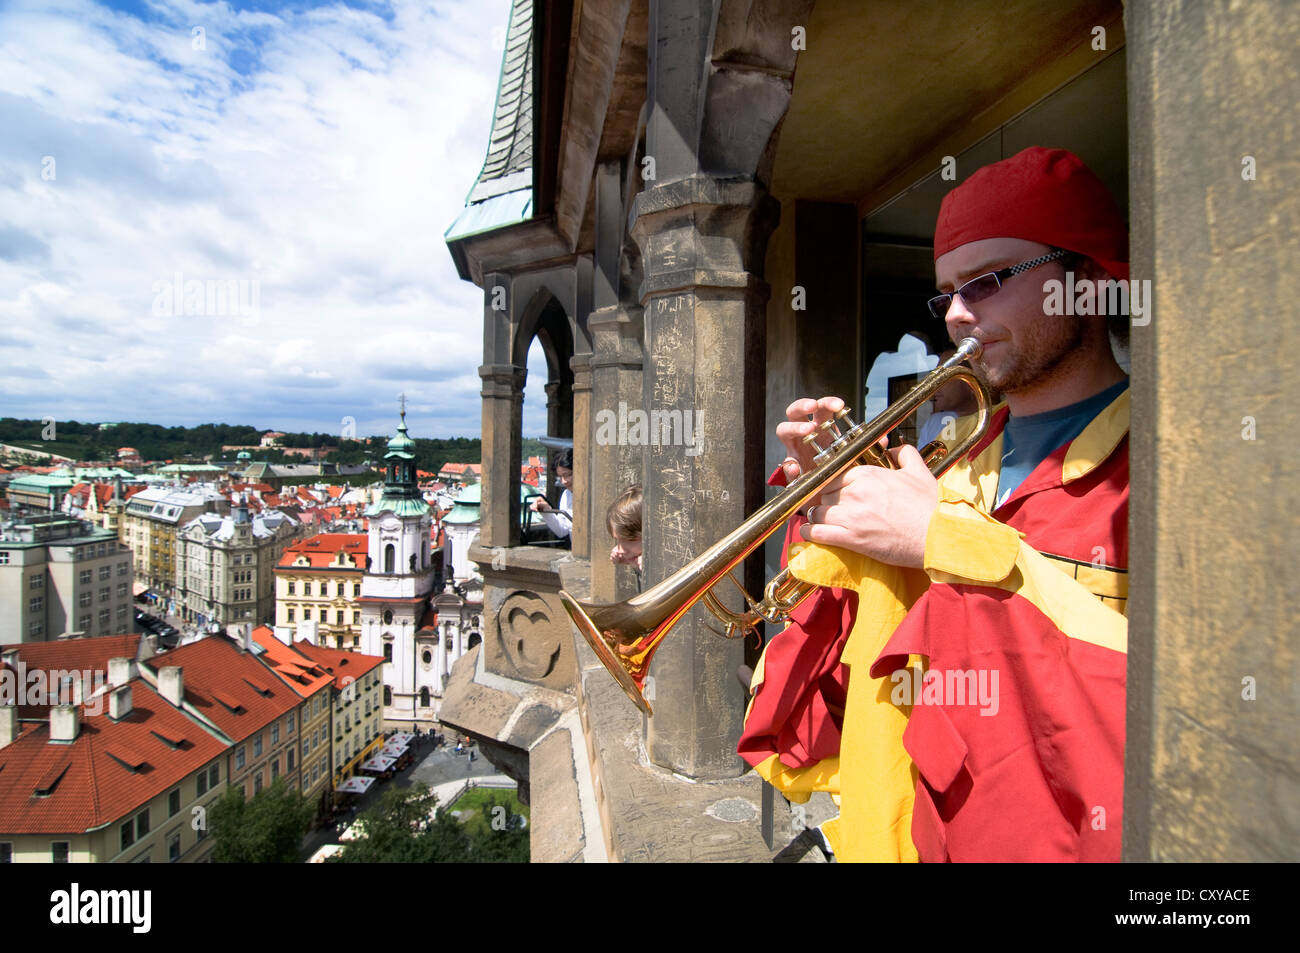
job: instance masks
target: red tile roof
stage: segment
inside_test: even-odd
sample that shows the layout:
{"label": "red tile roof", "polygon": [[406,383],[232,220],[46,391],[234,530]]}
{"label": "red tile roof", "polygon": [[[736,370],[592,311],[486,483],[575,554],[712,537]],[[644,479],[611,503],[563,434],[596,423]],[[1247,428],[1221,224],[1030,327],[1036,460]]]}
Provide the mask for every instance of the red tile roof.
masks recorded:
{"label": "red tile roof", "polygon": [[342,689],[384,663],[383,656],[373,656],[345,650],[313,645],[304,639],[294,643],[295,649],[323,666],[334,678],[336,688]]}
{"label": "red tile roof", "polygon": [[[266,666],[250,653],[243,652],[231,641],[223,637],[208,637],[172,650],[144,663],[155,671],[163,666],[179,666],[183,668],[186,701],[236,743],[263,729],[277,718],[295,709],[300,702],[295,693],[272,677]],[[253,685],[261,685],[269,690],[265,695]]]}
{"label": "red tile roof", "polygon": [[[107,701],[103,701],[101,714],[87,715],[85,705],[78,707],[81,723],[77,738],[70,744],[49,743],[49,721],[20,723],[20,737],[0,751],[0,832],[16,834],[69,834],[87,831],[124,819],[223,753],[228,746],[160,697],[141,677],[131,680],[132,711],[116,723],[109,718]],[[109,836],[110,851],[118,845],[114,837]],[[179,748],[163,739],[180,740]],[[162,823],[162,817],[153,817],[154,824]]]}
{"label": "red tile roof", "polygon": [[295,561],[301,556],[306,556],[310,562],[310,569],[327,569],[331,567],[338,552],[343,551],[349,554],[361,568],[367,568],[369,563],[367,534],[320,533],[296,543],[286,549],[277,565],[277,570],[289,567],[300,570],[308,567],[294,566]]}
{"label": "red tile roof", "polygon": [[333,676],[325,670],[321,664],[296,649],[280,641],[269,626],[260,626],[252,631],[252,637],[267,650],[261,658],[302,698],[309,698],[333,682]]}

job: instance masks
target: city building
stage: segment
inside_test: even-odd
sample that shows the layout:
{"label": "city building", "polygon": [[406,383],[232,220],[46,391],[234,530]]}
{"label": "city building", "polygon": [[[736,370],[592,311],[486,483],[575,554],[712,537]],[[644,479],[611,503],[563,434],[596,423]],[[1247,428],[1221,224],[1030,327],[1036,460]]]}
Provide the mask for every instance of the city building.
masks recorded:
{"label": "city building", "polygon": [[384,730],[383,701],[386,690],[383,679],[384,658],[315,645],[299,638],[292,646],[300,653],[310,659],[332,676],[333,705],[331,721],[330,748],[334,787],[354,774],[359,766],[384,746]]}
{"label": "city building", "polygon": [[14,518],[0,524],[0,643],[48,641],[73,632],[96,636],[129,632],[135,627],[132,612],[132,555],[114,533],[94,527],[91,523],[61,514]]}
{"label": "city building", "polygon": [[228,741],[199,722],[187,708],[181,670],[163,666],[157,679],[139,665],[137,650],[146,650],[138,637],[74,640],[38,646],[5,647],[0,673],[95,673],[93,678],[69,680],[70,695],[18,707],[0,694],[0,863],[138,863],[201,862],[209,858],[213,844],[206,819],[226,785]]}
{"label": "city building", "polygon": [[275,569],[275,625],[295,627],[303,621],[316,623],[317,643],[344,649],[359,649],[362,615],[360,601],[363,577],[369,565],[369,537],[365,534],[321,533],[295,542],[283,552]]}
{"label": "city building", "polygon": [[251,625],[240,626],[234,639],[218,635],[191,642],[141,663],[154,682],[171,678],[180,683],[186,712],[226,740],[220,775],[232,786],[241,788],[248,799],[283,775],[288,786],[301,790],[298,770],[302,720],[306,715],[307,703],[259,658],[265,650],[251,638]]}
{"label": "city building", "polygon": [[6,493],[12,509],[23,508],[30,511],[51,513],[60,510],[65,494],[73,487],[75,480],[70,476],[60,471],[46,474],[36,473],[22,473],[10,479],[6,488]]}
{"label": "city building", "polygon": [[276,605],[275,568],[285,550],[299,538],[304,528],[298,520],[271,509],[250,516],[246,494],[241,494],[227,516],[206,512],[185,523],[176,536],[175,606],[171,611],[198,625],[259,624],[274,622]]}
{"label": "city building", "polygon": [[287,754],[286,773],[297,772],[299,789],[317,807],[318,815],[326,813],[331,806],[333,770],[331,736],[335,678],[321,663],[313,659],[290,643],[282,642],[270,627],[258,626],[252,630],[251,637],[263,651],[259,659],[286,683],[304,701],[299,710],[299,733],[302,740],[300,757],[291,760]]}
{"label": "city building", "polygon": [[119,530],[121,540],[132,550],[136,580],[168,603],[168,611],[174,611],[177,538],[180,528],[203,513],[228,514],[230,502],[218,491],[210,487],[197,487],[183,490],[159,485],[142,491],[129,498],[123,511]]}
{"label": "city building", "polygon": [[437,474],[439,480],[446,483],[460,485],[479,482],[482,478],[482,465],[474,463],[460,463],[446,462]]}
{"label": "city building", "polygon": [[425,628],[436,574],[431,555],[432,513],[416,485],[414,442],[407,432],[404,406],[397,434],[389,442],[385,456],[385,476],[381,498],[364,512],[369,521],[369,564],[362,581],[362,652],[384,658],[384,717],[391,722],[418,722],[421,693],[419,666],[426,651],[431,657],[437,641],[436,633]]}

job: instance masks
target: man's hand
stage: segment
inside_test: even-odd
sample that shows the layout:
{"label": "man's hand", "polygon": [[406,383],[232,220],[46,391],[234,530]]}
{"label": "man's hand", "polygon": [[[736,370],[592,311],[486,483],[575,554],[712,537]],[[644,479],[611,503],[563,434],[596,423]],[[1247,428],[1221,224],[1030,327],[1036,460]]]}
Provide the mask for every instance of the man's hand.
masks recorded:
{"label": "man's hand", "polygon": [[[888,564],[914,568],[923,568],[926,536],[931,518],[938,502],[937,482],[916,449],[906,445],[889,452],[900,469],[890,470],[874,466],[855,466],[828,485],[806,512],[811,522],[801,528],[801,534],[807,541],[849,549]],[[803,444],[801,439],[843,406],[843,402],[833,397],[814,402],[810,399],[797,400],[786,409],[790,421],[777,426],[777,435],[794,459],[785,461],[786,476],[791,479],[811,468],[814,451]]]}
{"label": "man's hand", "polygon": [[530,509],[534,512],[538,512],[538,513],[550,511],[552,508],[544,497],[537,497],[530,505]]}

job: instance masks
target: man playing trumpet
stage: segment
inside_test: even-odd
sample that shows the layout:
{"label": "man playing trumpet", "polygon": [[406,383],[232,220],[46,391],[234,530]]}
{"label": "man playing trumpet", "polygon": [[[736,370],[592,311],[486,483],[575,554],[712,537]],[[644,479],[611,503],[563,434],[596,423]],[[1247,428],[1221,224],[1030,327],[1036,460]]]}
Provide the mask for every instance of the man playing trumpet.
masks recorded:
{"label": "man playing trumpet", "polygon": [[[943,199],[935,234],[936,297],[928,303],[955,341],[974,336],[984,347],[973,368],[1006,398],[976,448],[937,481],[912,446],[889,451],[899,469],[858,466],[834,481],[791,527],[791,551],[816,543],[790,559],[795,576],[827,586],[796,612],[792,626],[772,640],[760,668],[740,754],[796,799],[810,790],[839,790],[842,816],[830,836],[841,859],[953,861],[1119,860],[1122,818],[1127,590],[1128,380],[1112,355],[1107,317],[1050,314],[1048,287],[1072,271],[1075,289],[1112,279],[1128,280],[1126,225],[1109,192],[1074,154],[1034,147],[977,172]],[[811,468],[813,451],[802,440],[843,406],[836,397],[793,401],[776,433],[790,454],[773,482],[789,481]]]}

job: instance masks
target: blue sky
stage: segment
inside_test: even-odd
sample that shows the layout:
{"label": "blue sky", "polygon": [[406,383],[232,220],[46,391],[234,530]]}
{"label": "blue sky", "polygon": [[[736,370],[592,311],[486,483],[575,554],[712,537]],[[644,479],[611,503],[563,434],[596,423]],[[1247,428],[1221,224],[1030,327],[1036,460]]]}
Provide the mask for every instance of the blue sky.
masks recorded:
{"label": "blue sky", "polygon": [[[191,425],[203,422],[245,423],[267,429],[338,432],[350,417],[360,434],[392,432],[399,391],[408,395],[408,424],[415,436],[477,435],[480,425],[481,291],[457,277],[441,235],[457,214],[483,162],[510,0],[392,0],[388,2],[196,2],[192,0],[11,0],[0,6],[0,349],[0,416]],[[532,357],[523,432],[544,433],[543,363]]]}

